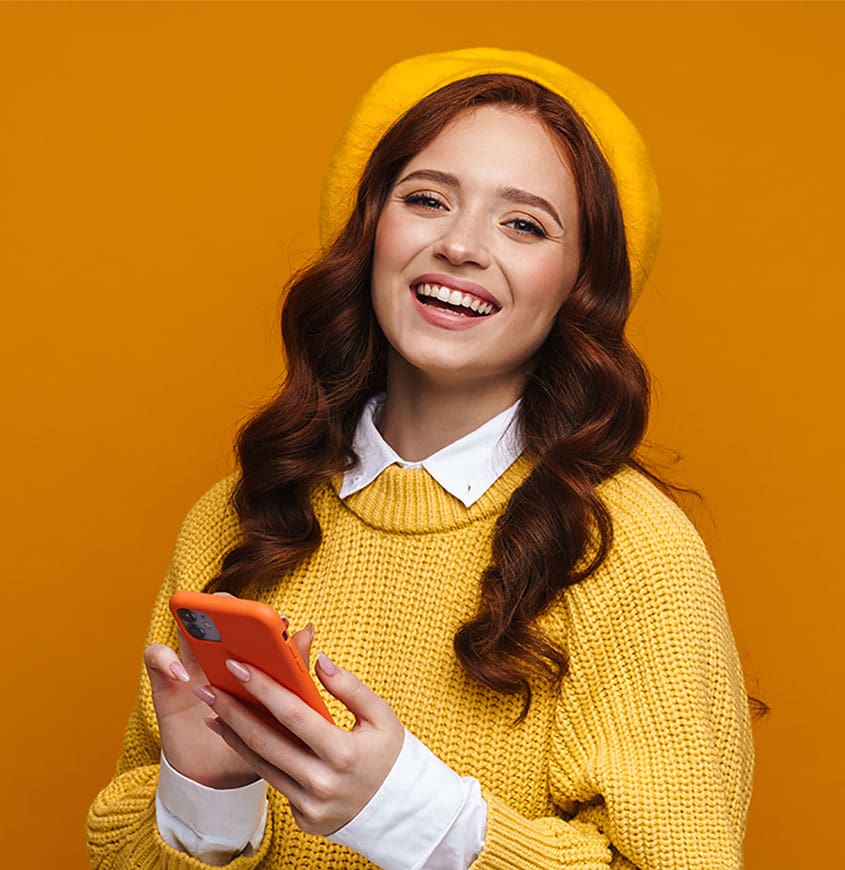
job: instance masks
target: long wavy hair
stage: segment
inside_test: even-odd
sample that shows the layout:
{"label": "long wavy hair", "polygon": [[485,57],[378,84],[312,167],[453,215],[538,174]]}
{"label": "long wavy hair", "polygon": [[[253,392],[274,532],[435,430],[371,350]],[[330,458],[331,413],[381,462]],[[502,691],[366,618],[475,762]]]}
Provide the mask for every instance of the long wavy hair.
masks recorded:
{"label": "long wavy hair", "polygon": [[365,402],[386,383],[386,342],[371,307],[370,280],[376,226],[384,204],[403,167],[459,115],[480,105],[499,105],[539,119],[562,147],[576,181],[580,211],[581,249],[578,277],[535,361],[520,404],[518,421],[527,451],[536,464],[528,477],[513,493],[495,528],[491,562],[481,578],[481,602],[477,613],[456,632],[454,650],[465,671],[496,692],[523,694],[523,717],[531,701],[530,677],[544,671],[559,679],[567,670],[566,652],[538,630],[537,618],[564,588],[592,574],[606,558],[614,534],[609,513],[596,492],[597,485],[627,464],[640,467],[633,455],[646,429],[650,387],[645,369],[623,334],[632,291],[623,220],[611,171],[583,122],[565,100],[529,80],[507,75],[481,75],[450,84],[420,101],[395,123],[373,151],[360,182],[355,208],[340,236],[320,258],[290,279],[282,312],[282,334],[287,360],[286,380],[277,395],[241,429],[236,444],[241,474],[233,497],[243,533],[208,588],[239,592],[250,580],[282,576],[320,546],[321,531],[310,501],[314,489],[354,465],[353,436]]}

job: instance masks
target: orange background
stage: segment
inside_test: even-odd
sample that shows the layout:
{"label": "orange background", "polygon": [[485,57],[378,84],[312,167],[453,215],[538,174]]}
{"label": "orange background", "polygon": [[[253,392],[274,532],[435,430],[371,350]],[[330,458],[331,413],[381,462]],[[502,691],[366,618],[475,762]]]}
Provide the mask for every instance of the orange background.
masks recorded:
{"label": "orange background", "polygon": [[237,425],[279,379],[275,326],[278,288],[316,244],[318,193],[327,157],[357,96],[390,62],[425,51],[483,43],[531,50],[570,65],[615,95],[649,141],[665,201],[665,238],[653,279],[635,312],[631,333],[654,373],[659,397],[650,437],[685,456],[670,474],[703,491],[705,505],[692,508],[716,561],[751,690],[768,700],[774,712],[756,727],[758,769],[747,845],[748,867],[793,868],[835,863],[843,808],[842,575],[834,555],[842,474],[842,392],[837,370],[842,337],[843,71],[839,59],[845,12],[843,4],[598,3],[258,4],[4,4],[0,5],[0,257],[5,474],[2,627],[5,867],[84,867],[83,824],[87,804],[111,775],[135,689],[147,617],[180,521],[193,499],[231,467],[230,440]]}

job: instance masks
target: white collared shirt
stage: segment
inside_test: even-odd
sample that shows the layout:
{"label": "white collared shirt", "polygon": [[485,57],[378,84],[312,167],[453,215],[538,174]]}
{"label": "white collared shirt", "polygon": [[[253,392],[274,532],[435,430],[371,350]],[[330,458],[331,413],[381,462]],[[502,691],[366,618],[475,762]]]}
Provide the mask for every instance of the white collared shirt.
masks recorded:
{"label": "white collared shirt", "polygon": [[401,458],[383,438],[377,427],[383,411],[384,394],[378,394],[367,402],[355,433],[353,445],[359,460],[358,464],[344,475],[339,497],[344,499],[368,486],[390,465],[396,464],[404,468],[423,468],[448,492],[468,507],[475,503],[521,454],[523,445],[515,420],[519,405],[518,401],[473,431],[420,461],[410,462]]}
{"label": "white collared shirt", "polygon": [[[482,849],[485,837],[487,808],[477,779],[459,776],[407,731],[403,747],[382,786],[353,820],[328,838],[348,846],[387,870],[429,870],[436,867],[467,868]],[[387,467],[396,464],[404,468],[424,468],[434,480],[469,509],[521,454],[524,445],[516,424],[517,402],[475,430],[417,463],[405,461],[386,443],[377,428],[383,409],[384,393],[367,401],[352,443],[359,462],[344,475],[339,495],[343,500],[371,484]],[[162,755],[156,802],[157,825],[165,842],[210,864],[224,865],[240,853],[251,854],[262,841],[266,819],[266,783],[262,781],[228,791],[209,789],[175,772]]]}

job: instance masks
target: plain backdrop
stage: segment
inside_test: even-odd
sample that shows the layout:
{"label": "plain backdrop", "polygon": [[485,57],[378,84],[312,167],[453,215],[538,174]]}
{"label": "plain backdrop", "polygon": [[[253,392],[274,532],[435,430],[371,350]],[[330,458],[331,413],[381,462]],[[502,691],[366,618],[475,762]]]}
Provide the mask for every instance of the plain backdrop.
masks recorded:
{"label": "plain backdrop", "polygon": [[483,44],[534,51],[572,67],[605,88],[637,123],[651,149],[665,203],[665,232],[657,267],[632,319],[631,335],[654,374],[657,401],[649,437],[683,456],[667,473],[703,493],[687,503],[715,559],[750,688],[773,708],[755,727],[758,763],[746,852],[750,869],[834,866],[843,807],[841,542],[843,270],[843,5],[803,3],[318,3],[0,4],[0,274],[4,482],[2,504],[3,865],[9,867],[86,867],[83,826],[87,806],[112,773],[136,687],[147,617],[181,519],[193,500],[232,467],[230,442],[239,424],[277,385],[281,371],[276,325],[279,291],[291,271],[315,252],[320,183],[328,156],[357,97],[387,65],[414,53]]}

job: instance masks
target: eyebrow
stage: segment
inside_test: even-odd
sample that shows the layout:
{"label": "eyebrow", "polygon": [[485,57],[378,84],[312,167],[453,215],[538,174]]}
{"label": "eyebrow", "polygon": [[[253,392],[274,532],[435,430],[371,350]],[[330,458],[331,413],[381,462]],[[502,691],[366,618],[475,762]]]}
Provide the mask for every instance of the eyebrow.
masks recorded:
{"label": "eyebrow", "polygon": [[500,197],[512,202],[526,204],[545,211],[565,230],[565,226],[556,210],[548,200],[535,194],[513,187],[506,187],[499,190]]}
{"label": "eyebrow", "polygon": [[[557,211],[549,201],[542,197],[524,190],[510,186],[498,189],[498,195],[507,201],[529,205],[544,210],[565,230],[566,228]],[[457,188],[461,187],[459,178],[453,174],[435,170],[421,169],[410,173],[399,180],[396,185],[409,181],[419,179],[436,182]]]}

